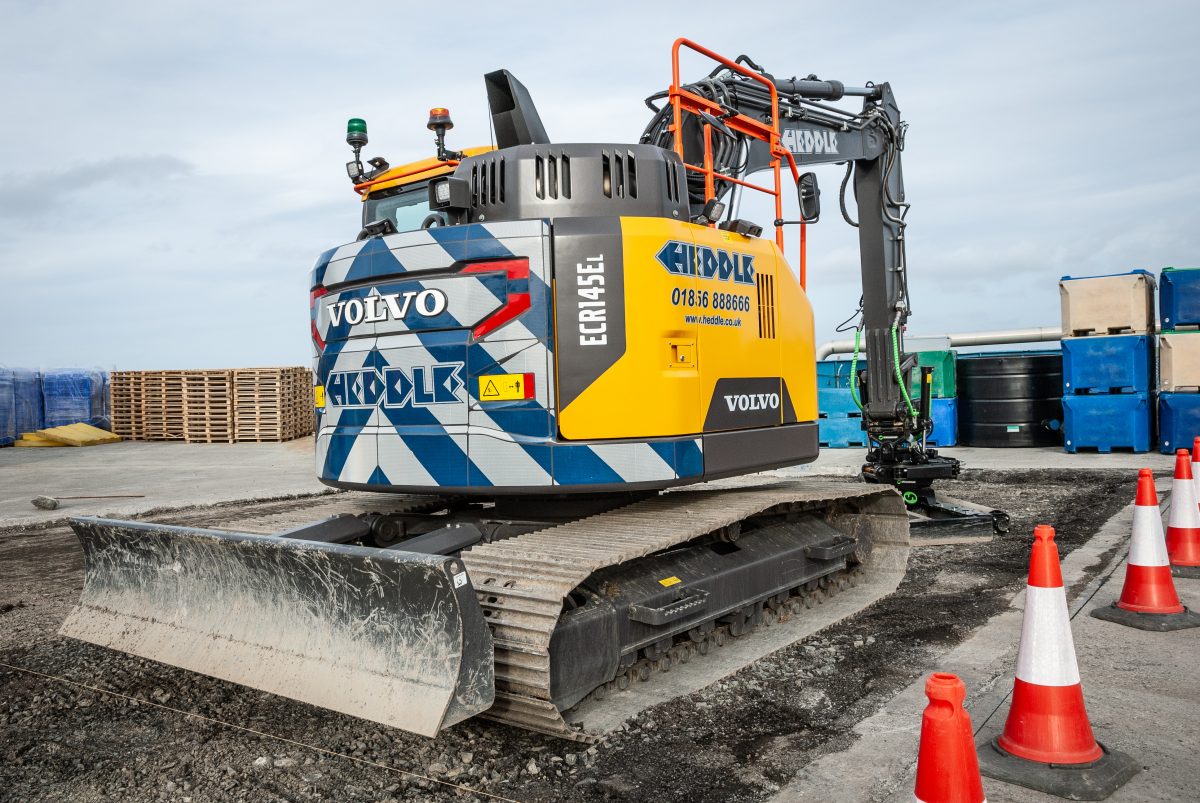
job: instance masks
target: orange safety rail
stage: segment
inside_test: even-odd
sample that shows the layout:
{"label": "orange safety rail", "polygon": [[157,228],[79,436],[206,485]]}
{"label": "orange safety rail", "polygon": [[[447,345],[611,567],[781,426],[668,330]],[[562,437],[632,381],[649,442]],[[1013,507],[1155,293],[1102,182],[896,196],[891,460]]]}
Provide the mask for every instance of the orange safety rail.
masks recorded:
{"label": "orange safety rail", "polygon": [[[685,38],[678,38],[672,46],[672,82],[668,93],[673,112],[672,132],[675,152],[684,160],[682,132],[684,115],[706,113],[721,120],[729,129],[767,143],[771,156],[770,167],[774,182],[773,187],[756,184],[716,171],[713,165],[711,145],[711,125],[702,119],[704,150],[703,166],[684,163],[686,170],[704,174],[706,198],[714,198],[715,184],[718,179],[774,196],[775,221],[782,221],[781,158],[786,157],[794,179],[798,180],[798,170],[791,153],[781,147],[778,125],[778,97],[776,87],[769,79]],[[680,83],[679,53],[681,48],[687,48],[767,87],[771,98],[771,115],[769,124],[742,114],[726,115],[727,111],[717,103],[684,89]],[[806,286],[806,226],[801,222],[799,279],[802,287]],[[782,253],[784,246],[783,225],[776,224],[776,242]]]}

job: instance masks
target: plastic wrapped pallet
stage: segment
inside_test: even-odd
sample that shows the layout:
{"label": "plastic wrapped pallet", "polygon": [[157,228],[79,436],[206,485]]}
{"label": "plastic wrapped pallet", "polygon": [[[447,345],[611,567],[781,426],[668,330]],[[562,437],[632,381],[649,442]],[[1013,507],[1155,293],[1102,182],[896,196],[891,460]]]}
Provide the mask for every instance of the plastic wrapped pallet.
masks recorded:
{"label": "plastic wrapped pallet", "polygon": [[46,372],[42,378],[42,392],[45,427],[63,426],[80,422],[107,428],[104,373],[96,370],[57,370]]}
{"label": "plastic wrapped pallet", "polygon": [[1154,301],[1156,284],[1154,276],[1144,270],[1136,270],[1128,273],[1093,277],[1075,277],[1065,276],[1059,281],[1063,336],[1081,336],[1132,333],[1142,334],[1154,332]]}
{"label": "plastic wrapped pallet", "polygon": [[44,427],[42,376],[40,372],[31,369],[15,368],[13,374],[15,405],[15,423],[18,435],[33,432]]}
{"label": "plastic wrapped pallet", "polygon": [[18,433],[16,427],[14,380],[14,371],[0,367],[0,447],[12,445]]}

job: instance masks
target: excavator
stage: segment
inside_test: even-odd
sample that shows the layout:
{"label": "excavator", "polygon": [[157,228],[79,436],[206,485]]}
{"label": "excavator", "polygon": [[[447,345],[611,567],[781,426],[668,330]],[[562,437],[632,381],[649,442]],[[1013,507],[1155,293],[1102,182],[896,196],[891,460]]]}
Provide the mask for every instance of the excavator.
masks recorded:
{"label": "excavator", "polygon": [[[908,316],[905,199],[900,161],[906,127],[889,84],[775,77],[746,56],[730,59],[682,38],[673,44],[670,88],[646,99],[652,118],[636,143],[552,143],[526,88],[504,69],[484,76],[495,145],[456,152],[447,146],[450,112],[431,110],[436,155],[398,168],[361,154],[368,141],[365,121],[349,120],[347,173],[362,201],[362,229],[354,241],[322,253],[310,275],[310,335],[314,347],[317,474],[326,486],[378,494],[380,510],[342,515],[270,535],[92,518],[72,520],[85,556],[85,589],[60,631],[68,636],[428,736],[476,715],[572,740],[595,738],[573,715],[580,703],[619,692],[857,581],[881,531],[908,532],[907,508],[938,508],[932,482],[957,476],[960,465],[924,443],[931,429],[928,368],[916,399],[909,389],[916,361],[902,346]],[[845,164],[840,213],[859,233],[862,291],[857,329],[865,366],[854,386],[871,446],[859,482],[803,482],[760,473],[811,462],[819,453],[813,312],[806,291],[806,231],[821,215],[815,164]],[[775,215],[766,227],[738,215],[748,192],[764,199]],[[682,55],[714,65],[700,81],[681,82]],[[799,258],[794,270],[783,256],[788,232]]]}

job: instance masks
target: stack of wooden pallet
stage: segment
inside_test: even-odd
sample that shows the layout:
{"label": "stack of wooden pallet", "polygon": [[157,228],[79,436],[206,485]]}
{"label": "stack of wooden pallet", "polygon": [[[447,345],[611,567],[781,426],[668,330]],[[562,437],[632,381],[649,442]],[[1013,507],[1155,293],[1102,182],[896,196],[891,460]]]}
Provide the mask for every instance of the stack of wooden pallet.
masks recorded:
{"label": "stack of wooden pallet", "polygon": [[143,404],[142,381],[142,372],[130,371],[115,371],[110,374],[110,406],[112,431],[124,438],[138,440],[143,439],[141,412]]}
{"label": "stack of wooden pallet", "polygon": [[190,443],[232,443],[235,430],[232,385],[232,372],[228,370],[185,371],[184,382],[184,439]]}
{"label": "stack of wooden pallet", "polygon": [[191,443],[212,443],[280,441],[290,440],[310,434],[314,423],[311,371],[303,367],[175,371],[115,371],[111,376],[112,432],[132,440],[181,440]]}
{"label": "stack of wooden pallet", "polygon": [[287,441],[313,432],[314,420],[311,370],[304,368],[276,368],[238,369],[233,372],[236,433],[236,441]]}

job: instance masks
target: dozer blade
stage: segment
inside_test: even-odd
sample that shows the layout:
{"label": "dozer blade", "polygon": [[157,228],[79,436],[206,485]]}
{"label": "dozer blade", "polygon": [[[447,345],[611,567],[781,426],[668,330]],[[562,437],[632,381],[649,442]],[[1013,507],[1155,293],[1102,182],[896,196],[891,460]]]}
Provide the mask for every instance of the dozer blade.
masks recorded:
{"label": "dozer blade", "polygon": [[85,582],[80,603],[63,623],[60,634],[427,736],[491,707],[494,695],[493,642],[463,563],[448,557],[230,532],[81,517],[71,522],[84,550]]}

